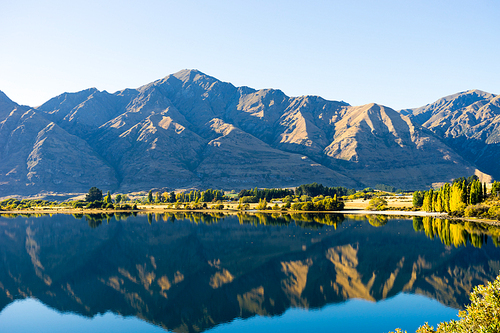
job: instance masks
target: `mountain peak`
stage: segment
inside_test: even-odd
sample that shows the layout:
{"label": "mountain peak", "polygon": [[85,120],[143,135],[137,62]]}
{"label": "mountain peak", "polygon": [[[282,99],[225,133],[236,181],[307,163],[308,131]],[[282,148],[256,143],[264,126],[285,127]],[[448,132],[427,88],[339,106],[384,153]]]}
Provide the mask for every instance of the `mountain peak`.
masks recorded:
{"label": "mountain peak", "polygon": [[171,75],[171,76],[175,77],[184,82],[193,81],[198,77],[202,77],[209,78],[213,80],[217,80],[216,79],[208,75],[207,75],[200,71],[196,69],[184,69],[180,71],[178,71],[178,72]]}
{"label": "mountain peak", "polygon": [[4,92],[0,90],[0,104],[10,104],[17,105],[17,103],[13,102]]}

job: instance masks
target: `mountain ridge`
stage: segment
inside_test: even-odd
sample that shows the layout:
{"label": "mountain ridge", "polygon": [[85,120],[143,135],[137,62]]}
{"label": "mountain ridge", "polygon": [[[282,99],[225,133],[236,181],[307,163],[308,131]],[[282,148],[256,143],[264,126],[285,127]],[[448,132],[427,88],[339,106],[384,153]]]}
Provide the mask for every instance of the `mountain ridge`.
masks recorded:
{"label": "mountain ridge", "polygon": [[[290,97],[276,89],[257,90],[247,87],[237,87],[195,70],[183,70],[135,89],[123,89],[112,94],[92,88],[74,93],[64,93],[35,108],[21,107],[6,97],[0,98],[0,136],[7,145],[19,139],[23,143],[18,150],[25,153],[14,154],[10,151],[0,150],[0,196],[12,194],[33,194],[37,191],[72,192],[86,192],[98,176],[100,184],[113,191],[131,191],[167,187],[171,188],[212,187],[231,189],[254,187],[291,187],[314,181],[332,186],[365,187],[383,183],[403,188],[421,188],[462,176],[477,174],[486,182],[492,177],[476,167],[474,162],[446,144],[447,140],[431,127],[421,126],[417,120],[428,116],[429,110],[404,109],[398,112],[388,107],[373,103],[362,106],[352,106],[345,102],[329,101],[317,96]],[[19,134],[14,128],[27,128],[18,115],[26,112],[36,114],[41,123],[54,123],[58,130],[50,132],[44,142],[48,153],[37,151],[40,163],[60,165],[58,175],[47,172],[43,179],[28,186],[30,153],[26,147],[33,147],[41,127]],[[52,147],[67,142],[75,142],[73,136],[83,141],[75,147]],[[89,175],[93,169],[101,173],[87,179],[73,175]],[[77,158],[78,149],[83,149],[85,157]],[[84,163],[85,159],[96,163],[96,168]],[[74,176],[60,179],[63,171]],[[479,94],[494,99],[494,94]],[[19,170],[18,174],[10,173],[14,169]],[[456,112],[448,107],[449,113]]]}
{"label": "mountain ridge", "polygon": [[470,161],[486,172],[492,174],[497,180],[500,176],[500,166],[495,161],[500,161],[500,96],[477,90],[470,90],[442,98],[433,103],[420,108],[401,110],[413,120],[427,128],[440,138],[449,146],[459,153],[464,158]]}

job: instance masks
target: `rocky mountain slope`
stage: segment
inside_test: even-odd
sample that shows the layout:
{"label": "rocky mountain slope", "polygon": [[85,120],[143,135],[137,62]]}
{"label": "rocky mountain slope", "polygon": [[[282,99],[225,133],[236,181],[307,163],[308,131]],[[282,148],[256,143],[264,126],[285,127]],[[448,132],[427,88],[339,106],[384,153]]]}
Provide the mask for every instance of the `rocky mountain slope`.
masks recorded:
{"label": "rocky mountain slope", "polygon": [[420,108],[403,110],[401,112],[433,132],[465,159],[476,165],[483,171],[500,179],[500,96],[477,90],[471,90],[445,97],[433,103]]}
{"label": "rocky mountain slope", "polygon": [[236,87],[194,70],[184,70],[136,89],[128,89],[112,94],[94,89],[62,94],[35,108],[19,106],[0,93],[0,196],[16,194],[34,194],[42,191],[65,192],[86,192],[91,185],[113,191],[147,190],[157,188],[213,187],[227,189],[297,186],[303,183],[316,182],[331,186],[364,187],[383,183],[403,188],[427,187],[436,182],[449,181],[457,177],[478,174],[485,180],[492,179],[479,170],[467,155],[460,156],[432,132],[418,125],[411,118],[415,113],[407,111],[408,117],[389,108],[375,104],[353,107],[343,102],[328,101],[316,96],[289,97],[279,90],[256,90],[246,87]]}

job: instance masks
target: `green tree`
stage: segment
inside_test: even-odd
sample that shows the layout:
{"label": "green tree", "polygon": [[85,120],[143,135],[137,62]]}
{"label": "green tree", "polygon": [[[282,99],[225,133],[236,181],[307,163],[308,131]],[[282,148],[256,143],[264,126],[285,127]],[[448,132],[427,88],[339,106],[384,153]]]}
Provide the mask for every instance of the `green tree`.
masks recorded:
{"label": "green tree", "polygon": [[112,204],[112,199],[110,193],[110,191],[107,191],[107,194],[105,198],[104,199],[104,203],[108,204]]}
{"label": "green tree", "polygon": [[148,203],[153,203],[153,196],[152,191],[151,189],[148,193]]}
{"label": "green tree", "polygon": [[121,194],[117,194],[115,197],[115,202],[117,203],[121,202],[122,198],[122,195]]}
{"label": "green tree", "polygon": [[492,185],[491,194],[491,196],[496,197],[500,196],[500,182],[496,181],[494,181]]}
{"label": "green tree", "polygon": [[96,187],[91,187],[93,188],[90,188],[88,193],[86,196],[85,201],[89,202],[98,201],[102,201],[103,198],[102,191]]}
{"label": "green tree", "polygon": [[422,191],[415,191],[413,194],[413,207],[421,207],[423,203],[424,196]]}

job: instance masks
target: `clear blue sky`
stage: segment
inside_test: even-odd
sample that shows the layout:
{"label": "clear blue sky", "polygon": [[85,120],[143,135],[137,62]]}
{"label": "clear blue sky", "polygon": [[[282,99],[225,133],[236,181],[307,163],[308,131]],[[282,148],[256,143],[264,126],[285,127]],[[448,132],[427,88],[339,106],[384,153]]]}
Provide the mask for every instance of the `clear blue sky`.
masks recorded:
{"label": "clear blue sky", "polygon": [[353,105],[375,102],[397,109],[422,106],[446,95],[471,89],[478,89],[500,94],[500,0],[453,1],[353,0],[310,1],[192,0],[172,1],[168,0],[112,1],[77,0],[13,1],[2,0],[0,8],[0,89],[17,103],[36,106],[61,93],[77,91],[92,87],[113,92],[126,88],[135,88],[186,68],[195,69],[238,86],[245,85],[256,89],[269,88],[282,89],[288,96],[318,95],[331,100],[343,100]]}

